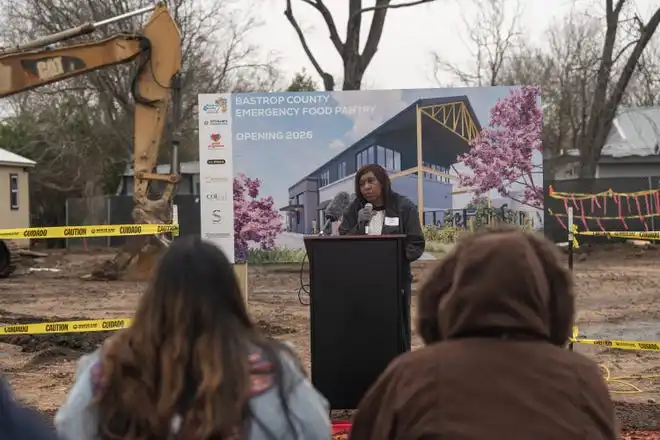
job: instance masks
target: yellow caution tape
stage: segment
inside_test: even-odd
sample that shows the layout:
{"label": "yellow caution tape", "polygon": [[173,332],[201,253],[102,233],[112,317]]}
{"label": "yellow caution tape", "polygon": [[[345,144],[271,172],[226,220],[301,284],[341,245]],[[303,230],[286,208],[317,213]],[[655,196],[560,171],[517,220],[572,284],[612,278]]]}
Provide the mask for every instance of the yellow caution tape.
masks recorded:
{"label": "yellow caution tape", "polygon": [[6,229],[0,230],[0,239],[30,239],[53,238],[79,238],[100,237],[150,235],[166,233],[171,233],[175,236],[179,234],[179,224],[123,224],[121,225],[103,225],[81,226],[50,227],[40,228],[28,228]]}
{"label": "yellow caution tape", "polygon": [[127,318],[114,318],[110,319],[92,320],[67,321],[43,323],[21,324],[16,324],[0,326],[0,336],[5,335],[35,335],[48,334],[71,333],[80,333],[110,331],[114,331],[130,327],[133,319]]}
{"label": "yellow caution tape", "polygon": [[576,225],[574,224],[570,226],[569,235],[570,239],[572,242],[572,247],[575,249],[579,248],[579,244],[575,236],[577,234],[579,234],[579,232]]}
{"label": "yellow caution tape", "polygon": [[549,196],[552,198],[566,200],[583,200],[592,199],[596,197],[608,197],[612,198],[617,197],[640,197],[648,195],[653,195],[656,193],[660,192],[660,189],[655,189],[639,191],[638,192],[626,193],[616,192],[611,189],[597,193],[574,193],[555,191],[551,184],[549,188]]}
{"label": "yellow caution tape", "polygon": [[660,342],[648,341],[644,342],[617,340],[606,340],[584,339],[577,339],[573,341],[575,343],[600,346],[608,348],[612,348],[628,350],[639,350],[660,352]]}
{"label": "yellow caution tape", "polygon": [[579,338],[579,331],[578,327],[573,327],[573,334],[569,341],[573,343],[599,346],[607,348],[612,348],[628,350],[636,350],[660,352],[660,341],[637,341],[615,340],[603,340],[595,339]]}
{"label": "yellow caution tape", "polygon": [[639,240],[660,240],[660,231],[646,232],[624,231],[588,231],[580,232],[576,230],[574,234],[586,236],[592,236],[614,238],[641,239]]}

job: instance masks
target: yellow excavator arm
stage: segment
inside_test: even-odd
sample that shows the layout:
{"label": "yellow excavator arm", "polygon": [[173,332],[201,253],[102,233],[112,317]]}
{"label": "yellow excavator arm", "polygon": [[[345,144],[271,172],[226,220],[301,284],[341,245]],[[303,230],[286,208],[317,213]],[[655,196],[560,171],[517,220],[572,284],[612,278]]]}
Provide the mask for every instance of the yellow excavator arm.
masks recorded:
{"label": "yellow excavator arm", "polygon": [[113,65],[129,62],[142,54],[148,54],[151,44],[146,38],[136,35],[116,35],[103,40],[44,50],[34,50],[27,52],[18,52],[0,55],[0,97],[5,97]]}
{"label": "yellow excavator arm", "polygon": [[[133,219],[136,223],[162,223],[171,220],[171,203],[179,180],[178,149],[178,136],[174,136],[170,173],[166,175],[155,174],[157,159],[171,99],[180,100],[180,93],[178,81],[181,64],[181,38],[179,30],[165,5],[158,4],[93,24],[89,23],[21,45],[0,50],[0,98],[8,96],[100,69],[137,60],[138,68],[130,86],[135,101],[133,139],[134,200]],[[150,19],[139,33],[117,35],[104,39],[54,47],[48,46],[79,36],[91,33],[101,26],[149,11],[153,11]],[[119,252],[115,258],[94,270],[90,279],[115,279],[148,244],[149,237],[136,237],[128,240],[126,247]],[[161,181],[167,183],[159,199],[149,201],[148,192],[150,181]],[[8,270],[12,271],[10,261],[5,262],[8,268],[3,272],[2,246],[0,246],[0,276]],[[176,121],[180,103],[175,102],[174,108]],[[160,237],[160,242],[168,244],[164,238]]]}

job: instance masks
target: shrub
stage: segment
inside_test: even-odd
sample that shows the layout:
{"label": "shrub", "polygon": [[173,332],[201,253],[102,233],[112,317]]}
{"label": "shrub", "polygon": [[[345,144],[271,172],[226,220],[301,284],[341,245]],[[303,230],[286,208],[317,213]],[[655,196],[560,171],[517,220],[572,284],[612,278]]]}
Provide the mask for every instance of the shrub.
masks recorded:
{"label": "shrub", "polygon": [[267,250],[261,249],[248,249],[248,256],[247,260],[248,264],[260,265],[267,264],[276,264],[299,263],[303,260],[305,253],[303,249],[276,248]]}
{"label": "shrub", "polygon": [[445,244],[452,244],[456,241],[460,234],[464,232],[461,228],[453,227],[454,226],[441,227],[432,225],[428,225],[423,228],[424,237],[427,242],[435,242]]}

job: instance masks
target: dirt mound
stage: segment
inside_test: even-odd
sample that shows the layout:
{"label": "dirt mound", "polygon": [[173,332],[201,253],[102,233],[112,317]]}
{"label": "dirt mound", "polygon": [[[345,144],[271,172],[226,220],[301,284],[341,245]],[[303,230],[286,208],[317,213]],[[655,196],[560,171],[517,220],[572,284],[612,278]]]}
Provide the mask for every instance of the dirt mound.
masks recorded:
{"label": "dirt mound", "polygon": [[[58,351],[54,349],[59,349],[62,356],[65,352],[67,358],[71,355],[70,351],[74,351],[81,354],[93,352],[112,332],[106,332],[80,333],[71,333],[36,335],[20,335],[6,336],[2,337],[2,342],[13,345],[20,346],[23,352],[32,353],[51,351],[54,357]],[[3,325],[26,324],[47,322],[68,321],[85,320],[94,319],[87,317],[67,317],[69,318],[35,316],[13,313],[0,309],[0,321]]]}
{"label": "dirt mound", "polygon": [[39,352],[56,348],[64,348],[83,353],[89,353],[94,351],[112,332],[100,332],[96,333],[72,334],[36,335],[24,335],[10,336],[3,338],[3,342],[14,345],[20,346],[24,352],[32,353]]}
{"label": "dirt mound", "polygon": [[296,329],[291,327],[278,325],[279,324],[270,323],[264,320],[258,320],[257,323],[258,328],[265,334],[269,336],[273,337],[291,334],[297,333]]}

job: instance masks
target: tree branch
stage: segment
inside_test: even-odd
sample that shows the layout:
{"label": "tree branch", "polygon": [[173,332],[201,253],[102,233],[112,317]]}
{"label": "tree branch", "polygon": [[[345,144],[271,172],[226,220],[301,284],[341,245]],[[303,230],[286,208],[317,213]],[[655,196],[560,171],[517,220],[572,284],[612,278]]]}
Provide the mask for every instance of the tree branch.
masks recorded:
{"label": "tree branch", "polygon": [[[607,103],[607,107],[616,109],[621,101],[629,82],[644,51],[660,24],[660,8],[658,8],[646,25],[642,26],[642,31],[638,40],[624,67],[611,96]],[[600,155],[601,146],[598,152]]]}
{"label": "tree branch", "polygon": [[[360,62],[365,70],[372,60],[375,54],[383,32],[388,6],[393,7],[389,4],[390,0],[378,0],[373,10],[374,12],[370,28],[363,52],[360,56]],[[360,17],[363,12],[359,12],[358,17]],[[412,4],[407,4],[406,6],[412,6]]]}
{"label": "tree branch", "polygon": [[296,33],[306,55],[316,71],[321,77],[323,81],[325,90],[328,91],[333,91],[335,85],[333,76],[323,70],[319,63],[313,54],[309,46],[301,28],[293,14],[292,7],[292,0],[287,0],[286,7],[284,14]]}
{"label": "tree branch", "polygon": [[434,2],[435,0],[417,0],[404,3],[400,3],[391,5],[388,0],[386,4],[377,5],[360,9],[349,18],[349,21],[357,15],[363,14],[367,12],[380,10],[385,9],[395,9],[415,6]]}
{"label": "tree branch", "polygon": [[364,49],[360,58],[362,66],[366,69],[372,60],[375,54],[383,32],[386,15],[388,9],[395,9],[415,6],[434,2],[435,0],[419,0],[395,4],[390,4],[390,0],[377,0],[374,6],[363,8],[351,14],[348,21],[348,29],[365,13],[372,11],[374,12],[370,29]]}
{"label": "tree branch", "polygon": [[615,55],[613,60],[613,64],[616,64],[620,58],[629,48],[633,46],[639,42],[639,39],[632,41],[628,43]]}
{"label": "tree branch", "polygon": [[334,19],[331,13],[322,0],[300,0],[307,4],[308,4],[317,10],[322,16],[325,22],[327,27],[330,34],[330,39],[338,53],[341,55],[344,49],[344,44],[341,39],[338,32]]}

